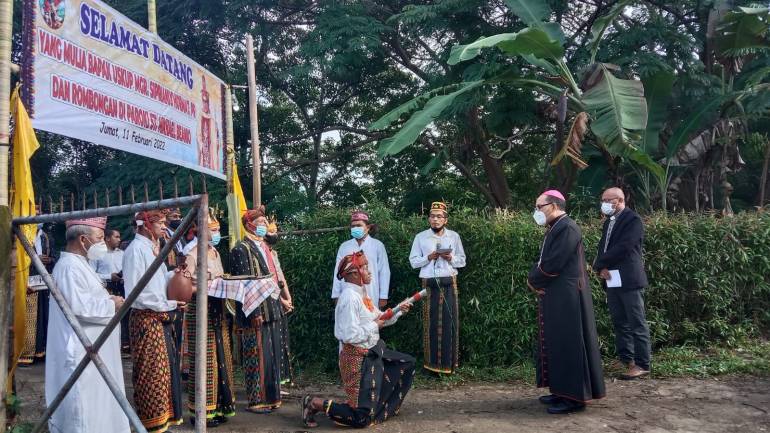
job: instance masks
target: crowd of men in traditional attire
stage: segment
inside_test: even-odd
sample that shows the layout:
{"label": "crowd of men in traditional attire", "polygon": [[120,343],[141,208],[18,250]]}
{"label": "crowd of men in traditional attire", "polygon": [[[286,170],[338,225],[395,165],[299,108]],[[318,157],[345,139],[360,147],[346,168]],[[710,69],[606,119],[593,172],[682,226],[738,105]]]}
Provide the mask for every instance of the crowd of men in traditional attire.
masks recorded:
{"label": "crowd of men in traditional attire", "polygon": [[[241,220],[246,233],[230,252],[228,273],[216,248],[222,238],[219,222],[210,214],[208,224],[210,239],[206,245],[199,244],[195,224],[172,249],[172,259],[161,263],[139,294],[121,328],[115,329],[99,353],[123,390],[121,347],[131,359],[135,410],[147,431],[160,432],[183,422],[185,408],[194,416],[197,321],[206,321],[206,424],[213,428],[236,414],[233,347],[238,345],[247,399],[246,411],[264,414],[280,409],[285,385],[292,377],[288,316],[294,309],[291,293],[276,251],[277,229],[262,206],[245,212]],[[334,337],[339,341],[339,367],[347,401],[308,395],[302,399],[302,421],[305,427],[317,426],[316,414],[323,413],[336,423],[362,428],[397,415],[412,384],[416,361],[412,356],[388,350],[378,331],[393,324],[410,310],[417,296],[388,309],[391,272],[385,245],[372,236],[377,228],[365,212],[355,211],[350,218],[350,239],[339,245],[330,293],[335,303]],[[550,190],[537,197],[533,218],[547,229],[537,258],[528,274],[527,285],[538,297],[538,328],[536,368],[537,387],[549,387],[550,394],[539,398],[552,414],[581,411],[587,402],[606,395],[582,235],[579,226],[565,213],[566,201],[561,192]],[[55,261],[45,232],[35,240],[36,251],[52,269],[53,278],[88,336],[94,340],[138,284],[179,225],[181,214],[177,209],[138,212],[133,218],[134,238],[122,251],[120,233],[106,227],[105,217],[66,222],[66,248]],[[649,332],[644,315],[643,289],[647,284],[641,253],[643,226],[638,215],[625,207],[625,198],[621,189],[610,188],[602,195],[602,212],[606,217],[594,269],[606,289],[616,335],[617,364],[625,369],[622,378],[633,379],[649,374],[650,354]],[[415,235],[408,261],[418,273],[423,290],[423,368],[435,374],[453,374],[459,366],[458,270],[467,263],[460,235],[448,228],[449,214],[445,202],[432,203],[426,230]],[[30,291],[41,299],[28,303],[36,321],[23,356],[26,361],[46,352],[46,399],[49,404],[86,353],[56,303],[43,298],[42,291]],[[84,372],[48,424],[51,432],[130,432],[127,418],[92,364]],[[205,265],[208,290],[208,317],[199,317],[194,295],[189,303],[170,298],[171,287],[187,278],[195,285],[200,267]],[[262,280],[276,289],[258,292],[260,303],[247,311],[245,301],[223,295],[234,284],[251,284]],[[207,263],[198,263],[198,249],[206,248]]]}

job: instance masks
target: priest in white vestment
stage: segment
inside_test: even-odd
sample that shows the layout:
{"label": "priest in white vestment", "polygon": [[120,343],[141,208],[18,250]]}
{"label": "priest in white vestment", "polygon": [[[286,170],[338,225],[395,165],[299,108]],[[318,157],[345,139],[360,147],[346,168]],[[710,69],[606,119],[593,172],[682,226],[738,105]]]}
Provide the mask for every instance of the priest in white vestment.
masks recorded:
{"label": "priest in white vestment", "polygon": [[[98,260],[107,250],[104,240],[104,229],[107,218],[93,218],[68,221],[66,234],[67,246],[53,270],[52,277],[89,339],[94,342],[123,303],[123,298],[109,295],[98,276],[87,260]],[[49,430],[53,433],[101,433],[105,432],[130,433],[128,419],[93,363],[90,363],[68,393],[49,421]],[[50,404],[86,353],[85,348],[78,339],[72,327],[66,320],[56,301],[51,296],[46,354],[45,387],[46,404]],[[120,351],[120,328],[115,328],[98,352],[119,388],[124,393],[124,382]]]}

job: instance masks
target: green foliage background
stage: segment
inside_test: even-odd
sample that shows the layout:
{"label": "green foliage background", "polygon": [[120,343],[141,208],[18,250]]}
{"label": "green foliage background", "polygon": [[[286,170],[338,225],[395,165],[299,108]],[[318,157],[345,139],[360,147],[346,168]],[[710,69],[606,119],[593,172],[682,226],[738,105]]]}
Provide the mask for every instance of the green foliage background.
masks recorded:
{"label": "green foliage background", "polygon": [[[743,213],[729,220],[709,215],[653,215],[645,218],[646,232],[645,250],[646,268],[652,285],[646,292],[647,315],[655,348],[689,344],[703,347],[718,342],[730,345],[747,336],[757,336],[770,329],[770,214]],[[476,367],[505,367],[528,360],[532,354],[535,332],[535,300],[525,286],[526,275],[539,249],[542,233],[527,214],[505,212],[490,214],[469,210],[453,210],[448,226],[460,233],[468,259],[459,276],[461,365]],[[291,288],[296,309],[290,321],[292,351],[298,368],[320,366],[331,371],[336,368],[337,344],[333,336],[333,305],[330,296],[334,260],[339,243],[348,238],[348,232],[285,238],[278,245],[281,261]],[[428,226],[421,216],[397,217],[387,208],[371,209],[372,220],[380,226],[376,237],[386,244],[391,266],[391,302],[397,302],[416,291],[419,285],[417,271],[411,269],[407,258],[414,235]],[[381,335],[390,347],[421,357],[422,349],[420,306],[385,331]],[[606,356],[613,352],[612,330],[603,288],[593,279],[592,288],[602,350]],[[296,228],[308,229],[345,225],[349,214],[344,209],[318,211],[298,218]],[[592,215],[577,218],[583,230],[589,262],[593,261],[601,228],[599,218]]]}

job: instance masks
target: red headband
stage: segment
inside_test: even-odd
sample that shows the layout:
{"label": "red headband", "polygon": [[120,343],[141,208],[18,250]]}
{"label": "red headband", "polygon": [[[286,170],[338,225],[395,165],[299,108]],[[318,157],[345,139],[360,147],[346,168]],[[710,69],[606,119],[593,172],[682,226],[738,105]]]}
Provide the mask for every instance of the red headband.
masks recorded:
{"label": "red headband", "polygon": [[255,209],[248,210],[243,214],[242,218],[242,222],[245,228],[251,232],[255,232],[257,226],[253,223],[257,218],[265,216],[265,208],[263,204]]}
{"label": "red headband", "polygon": [[343,278],[354,270],[359,271],[360,273],[360,269],[368,263],[365,255],[362,250],[357,252],[353,253],[346,256],[341,260],[337,271],[337,278],[341,280]]}
{"label": "red headband", "polygon": [[362,211],[356,211],[351,214],[351,222],[356,221],[361,221],[368,222],[369,218],[368,214]]}
{"label": "red headband", "polygon": [[165,213],[161,210],[151,210],[147,211],[140,211],[135,214],[135,220],[137,221],[141,220],[148,223],[152,222],[156,222],[160,221],[164,216],[165,218]]}

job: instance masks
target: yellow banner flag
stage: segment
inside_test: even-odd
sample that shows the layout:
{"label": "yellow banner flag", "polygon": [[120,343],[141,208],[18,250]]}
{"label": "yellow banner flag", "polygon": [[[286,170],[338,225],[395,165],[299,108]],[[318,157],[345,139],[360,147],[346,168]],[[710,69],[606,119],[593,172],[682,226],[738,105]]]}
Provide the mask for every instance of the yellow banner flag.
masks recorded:
{"label": "yellow banner flag", "polygon": [[242,222],[242,216],[248,209],[239,178],[237,166],[234,160],[232,163],[233,177],[233,186],[234,204],[237,209],[237,211],[230,210],[230,248],[232,249],[245,232]]}
{"label": "yellow banner flag", "polygon": [[[29,160],[39,147],[30,119],[19,95],[19,87],[14,90],[11,100],[11,113],[14,120],[13,151],[12,155],[13,175],[11,198],[13,217],[30,216],[36,215],[35,204],[35,199]],[[26,330],[27,285],[31,261],[17,239],[16,252],[17,264],[14,287],[13,324],[14,333],[13,352],[11,375],[23,350]],[[36,235],[36,225],[23,225],[20,230],[32,244]],[[7,382],[11,386],[12,380]]]}
{"label": "yellow banner flag", "polygon": [[239,218],[248,210],[247,204],[244,195],[240,181],[237,166],[237,164],[233,163],[233,190],[236,197],[240,213]]}

